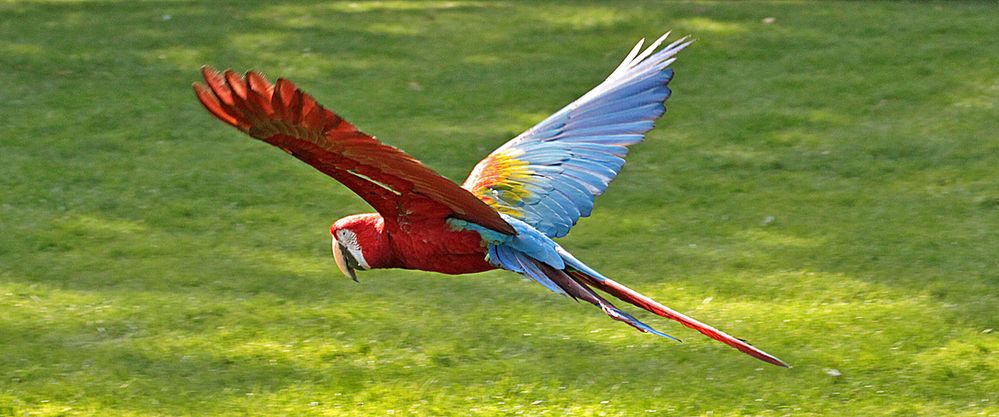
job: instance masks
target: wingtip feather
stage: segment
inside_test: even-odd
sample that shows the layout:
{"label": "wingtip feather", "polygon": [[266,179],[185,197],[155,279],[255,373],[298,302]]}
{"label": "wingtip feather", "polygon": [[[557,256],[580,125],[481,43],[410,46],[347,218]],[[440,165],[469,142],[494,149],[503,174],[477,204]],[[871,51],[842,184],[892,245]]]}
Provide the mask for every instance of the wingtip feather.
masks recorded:
{"label": "wingtip feather", "polygon": [[223,106],[229,107],[233,106],[232,90],[226,85],[225,77],[220,72],[209,66],[203,66],[201,70],[203,78],[212,92]]}
{"label": "wingtip feather", "polygon": [[212,115],[226,123],[236,127],[240,127],[237,119],[224,110],[216,97],[212,92],[209,87],[196,81],[192,86],[199,101]]}
{"label": "wingtip feather", "polygon": [[671,32],[667,32],[649,45],[641,54],[634,58],[634,62],[640,62],[652,54],[664,40],[668,37]]}
{"label": "wingtip feather", "polygon": [[611,72],[608,78],[612,78],[618,74],[626,70],[630,66],[634,59],[638,54],[645,42],[645,38],[641,38],[635,45],[626,56],[615,70]]}
{"label": "wingtip feather", "polygon": [[248,90],[246,81],[242,76],[231,69],[226,69],[222,74],[227,85],[234,95],[234,98],[237,98],[236,103],[247,100],[247,90]]}
{"label": "wingtip feather", "polygon": [[276,82],[274,88],[274,93],[272,97],[272,107],[282,120],[287,121],[291,120],[291,106],[297,87],[289,81],[283,78],[279,78]]}
{"label": "wingtip feather", "polygon": [[[203,65],[201,71],[207,85],[195,83],[193,88],[200,102],[212,114],[224,122],[234,126],[252,136],[266,141],[276,133],[289,132],[302,140],[315,140],[317,136],[333,134],[338,144],[343,145],[358,136],[366,139],[354,145],[355,149],[370,148],[374,152],[391,152],[396,162],[409,168],[400,171],[397,166],[394,175],[403,172],[405,181],[421,186],[419,191],[434,198],[454,211],[464,213],[460,217],[508,235],[516,235],[517,231],[499,215],[497,211],[463,189],[394,148],[382,144],[321,106],[310,96],[299,89],[290,81],[279,79],[277,85],[272,85],[260,73],[250,70],[243,76],[230,69],[220,72],[208,65]],[[283,149],[287,149],[281,144],[271,143]]]}
{"label": "wingtip feather", "polygon": [[247,100],[254,108],[255,112],[268,118],[273,116],[274,111],[271,102],[274,89],[272,84],[264,77],[257,72],[252,70],[247,72],[245,77],[248,87]]}

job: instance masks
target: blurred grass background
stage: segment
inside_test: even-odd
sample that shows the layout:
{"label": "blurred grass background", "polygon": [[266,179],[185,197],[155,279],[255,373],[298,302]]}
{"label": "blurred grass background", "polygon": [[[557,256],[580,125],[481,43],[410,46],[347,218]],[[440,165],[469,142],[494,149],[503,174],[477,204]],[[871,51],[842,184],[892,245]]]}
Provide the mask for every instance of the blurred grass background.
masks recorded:
{"label": "blurred grass background", "polygon": [[[632,415],[954,416],[999,415],[999,260],[999,24],[995,2],[737,2],[376,2],[0,1],[0,415],[332,415]],[[394,270],[365,272],[360,286],[340,277],[329,257],[327,224],[344,215],[369,210],[360,198],[305,165],[218,122],[201,109],[189,87],[202,63],[287,77],[369,133],[406,150],[458,182],[489,151],[597,84],[639,39],[670,30],[699,39],[677,61],[670,110],[596,207],[562,244],[600,271],[672,306],[748,340],[796,366],[788,370],[765,365],[664,319],[640,316],[687,341],[679,345],[642,334],[505,271],[458,277]]]}

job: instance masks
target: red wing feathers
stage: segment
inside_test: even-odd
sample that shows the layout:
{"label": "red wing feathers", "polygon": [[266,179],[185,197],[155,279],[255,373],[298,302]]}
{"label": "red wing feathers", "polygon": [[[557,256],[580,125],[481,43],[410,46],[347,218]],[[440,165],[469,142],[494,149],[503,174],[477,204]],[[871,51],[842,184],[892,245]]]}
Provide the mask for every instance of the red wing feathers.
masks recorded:
{"label": "red wing feathers", "polygon": [[463,188],[432,170],[399,149],[383,144],[317,103],[313,98],[296,87],[291,81],[280,79],[273,85],[258,73],[251,71],[242,76],[229,69],[222,73],[204,66],[202,71],[206,84],[194,83],[194,91],[205,108],[216,117],[253,137],[278,147],[343,183],[367,201],[387,220],[398,221],[407,216],[419,215],[436,204],[442,210],[429,210],[444,216],[451,215],[503,233],[514,235],[515,231],[494,209]]}

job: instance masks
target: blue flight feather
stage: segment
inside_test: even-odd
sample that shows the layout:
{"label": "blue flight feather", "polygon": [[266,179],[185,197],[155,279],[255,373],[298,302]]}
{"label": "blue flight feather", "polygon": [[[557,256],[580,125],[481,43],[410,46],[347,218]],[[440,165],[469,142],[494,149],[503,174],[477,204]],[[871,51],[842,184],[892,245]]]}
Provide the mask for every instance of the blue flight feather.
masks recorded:
{"label": "blue flight feather", "polygon": [[[623,166],[628,146],[642,141],[655,122],[665,111],[665,100],[672,94],[667,85],[673,77],[673,70],[668,68],[678,53],[690,44],[685,37],[657,51],[662,38],[639,55],[637,46],[603,82],[575,101],[497,149],[493,155],[501,154],[526,164],[520,175],[479,183],[473,174],[464,185],[480,187],[471,191],[494,198],[495,203],[512,209],[520,219],[549,237],[563,237],[579,219],[590,215],[595,197],[601,195]],[[485,158],[474,172],[497,172],[482,164],[491,164],[492,158]]]}

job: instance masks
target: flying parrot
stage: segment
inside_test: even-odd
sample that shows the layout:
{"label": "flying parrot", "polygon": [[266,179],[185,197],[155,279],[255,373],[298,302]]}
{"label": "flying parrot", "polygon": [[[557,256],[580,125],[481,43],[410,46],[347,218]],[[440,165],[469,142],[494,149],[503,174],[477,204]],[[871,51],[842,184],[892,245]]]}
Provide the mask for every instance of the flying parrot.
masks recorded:
{"label": "flying parrot", "polygon": [[340,271],[356,281],[356,271],[378,268],[405,268],[452,274],[468,274],[499,268],[526,275],[553,292],[593,304],[610,317],[645,332],[673,339],[613,305],[594,289],[677,322],[765,362],[787,367],[781,360],[737,338],[669,308],[604,276],[572,255],[552,239],[564,237],[581,217],[590,216],[595,197],[601,195],[622,167],[630,146],[640,142],[665,110],[673,70],[668,67],[691,41],[684,37],[660,49],[669,32],[643,49],[644,39],[638,42],[617,68],[603,82],[583,96],[495,150],[476,165],[461,187],[397,148],[382,143],[324,107],[290,81],[279,78],[274,85],[254,70],[241,75],[229,70],[221,73],[209,67],[201,68],[206,84],[194,83],[196,97],[213,116],[253,137],[275,146],[344,184],[377,211],[343,217],[330,226],[332,254]]}

